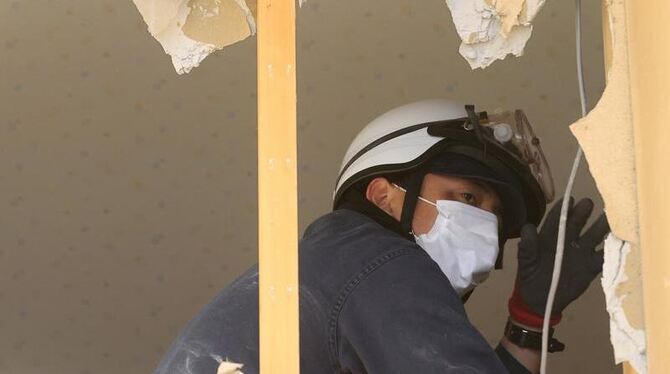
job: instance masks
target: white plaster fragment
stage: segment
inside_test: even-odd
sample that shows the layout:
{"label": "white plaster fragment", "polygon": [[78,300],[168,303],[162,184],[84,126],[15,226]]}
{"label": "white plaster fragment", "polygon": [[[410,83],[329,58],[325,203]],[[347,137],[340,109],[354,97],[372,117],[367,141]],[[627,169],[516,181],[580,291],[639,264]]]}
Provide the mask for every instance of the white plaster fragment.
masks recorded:
{"label": "white plaster fragment", "polygon": [[639,374],[647,374],[645,330],[641,329],[636,329],[631,326],[622,307],[623,301],[627,295],[617,293],[617,287],[628,279],[625,272],[626,258],[630,250],[630,244],[617,238],[613,234],[609,234],[604,245],[604,266],[601,280],[606,300],[606,307],[610,317],[610,337],[614,350],[616,364],[627,360]]}
{"label": "white plaster fragment", "polygon": [[[220,48],[212,44],[192,39],[184,33],[183,28],[191,11],[190,0],[133,0],[146,23],[151,34],[162,46],[166,54],[170,55],[177,74],[188,73],[197,66],[209,55]],[[251,36],[256,33],[256,24],[252,13],[244,0],[234,0],[245,15]],[[219,8],[214,8],[212,12],[204,14],[205,18],[209,18],[217,16],[219,12]],[[200,4],[199,10],[206,11]]]}
{"label": "white plaster fragment", "polygon": [[197,67],[203,59],[216,49],[214,45],[193,40],[185,35],[182,29],[191,10],[188,4],[188,0],[165,0],[161,1],[143,0],[134,0],[135,4],[142,15],[148,26],[148,30],[159,42],[167,54],[171,56],[174,67],[178,74],[188,73],[193,67]]}
{"label": "white plaster fragment", "polygon": [[485,68],[497,60],[503,59],[510,54],[521,57],[525,46],[532,33],[532,21],[543,5],[545,0],[474,0],[470,1],[456,0],[446,0],[452,16],[458,34],[462,41],[458,51],[467,60],[472,69]]}
{"label": "white plaster fragment", "polygon": [[222,361],[219,366],[216,374],[245,374],[240,370],[243,366],[243,364],[235,363],[226,361]]}

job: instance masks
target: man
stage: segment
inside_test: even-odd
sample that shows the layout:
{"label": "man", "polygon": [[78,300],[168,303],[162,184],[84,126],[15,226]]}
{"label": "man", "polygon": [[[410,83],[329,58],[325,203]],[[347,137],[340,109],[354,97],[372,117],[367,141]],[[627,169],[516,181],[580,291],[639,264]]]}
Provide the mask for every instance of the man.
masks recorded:
{"label": "man", "polygon": [[[547,202],[553,198],[553,184],[538,142],[522,112],[494,115],[474,112],[474,108],[443,100],[430,100],[399,107],[375,119],[358,134],[345,155],[334,196],[334,211],[316,220],[307,229],[300,243],[300,290],[301,372],[306,373],[529,373],[538,372],[541,323],[551,278],[561,204],[555,204],[538,234],[536,227],[544,215]],[[244,364],[243,372],[258,373],[258,275],[256,266],[228,286],[189,323],[167,353],[155,373],[215,373],[220,362],[228,360]],[[551,319],[552,327],[560,321],[562,309],[583,293],[602,267],[602,252],[594,251],[609,229],[603,215],[582,236],[582,230],[594,206],[587,198],[572,206],[568,218],[564,264]],[[506,239],[520,236],[517,280],[509,305],[510,317],[500,344],[493,350],[467,319],[463,305],[474,289],[502,259],[502,249]],[[562,351],[562,344],[552,337],[550,351]]]}

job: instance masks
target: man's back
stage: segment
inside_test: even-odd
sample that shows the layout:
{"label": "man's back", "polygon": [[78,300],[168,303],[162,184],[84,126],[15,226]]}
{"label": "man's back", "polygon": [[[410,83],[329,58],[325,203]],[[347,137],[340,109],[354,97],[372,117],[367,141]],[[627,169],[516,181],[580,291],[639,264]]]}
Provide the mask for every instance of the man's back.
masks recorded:
{"label": "man's back", "polygon": [[[306,373],[442,373],[446,372],[501,373],[506,370],[483,338],[468,321],[461,302],[445,276],[425,252],[414,243],[384,228],[366,216],[344,209],[327,214],[310,225],[300,243],[300,290],[301,372]],[[258,373],[258,267],[253,267],[225,289],[190,322],[170,348],[155,374],[182,373],[197,374],[214,373],[222,360],[244,363],[243,373],[248,374]]]}

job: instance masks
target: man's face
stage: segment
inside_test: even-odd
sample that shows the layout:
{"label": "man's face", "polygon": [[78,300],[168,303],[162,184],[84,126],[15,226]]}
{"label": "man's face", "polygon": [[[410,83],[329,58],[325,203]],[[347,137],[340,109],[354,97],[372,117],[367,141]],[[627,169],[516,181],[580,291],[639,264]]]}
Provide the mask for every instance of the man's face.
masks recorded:
{"label": "man's face", "polygon": [[[444,200],[458,201],[496,214],[500,223],[502,205],[498,194],[487,183],[471,179],[435,174],[427,174],[424,179],[420,195],[429,201]],[[385,178],[376,178],[368,184],[366,196],[370,201],[400,221],[405,193],[394,186]],[[418,199],[413,221],[413,231],[416,235],[427,233],[432,227],[438,215],[437,209],[433,206]]]}

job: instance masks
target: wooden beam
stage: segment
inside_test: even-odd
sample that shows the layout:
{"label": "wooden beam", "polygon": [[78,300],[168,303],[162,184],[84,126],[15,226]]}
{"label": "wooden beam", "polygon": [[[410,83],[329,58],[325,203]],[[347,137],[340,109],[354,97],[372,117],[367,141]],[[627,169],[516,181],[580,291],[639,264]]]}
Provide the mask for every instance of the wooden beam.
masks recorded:
{"label": "wooden beam", "polygon": [[[612,44],[612,40],[609,16],[607,9],[607,0],[601,0],[602,18],[603,46],[603,53],[606,77],[608,77],[610,69],[612,65],[613,57]],[[630,362],[624,361],[622,367],[623,374],[637,374],[636,370],[628,363]]]}
{"label": "wooden beam", "polygon": [[648,368],[648,373],[670,373],[670,277],[670,195],[668,191],[670,180],[668,173],[670,165],[670,127],[668,123],[670,116],[670,57],[668,23],[670,16],[670,2],[666,0],[650,0],[646,1],[626,0],[627,23],[629,32],[628,39],[631,85],[631,104],[633,116],[640,226],[640,244],[642,264],[642,275]]}
{"label": "wooden beam", "polygon": [[296,139],[295,0],[259,0],[257,9],[258,137],[259,280],[260,371],[264,373],[299,374],[298,258]]}

